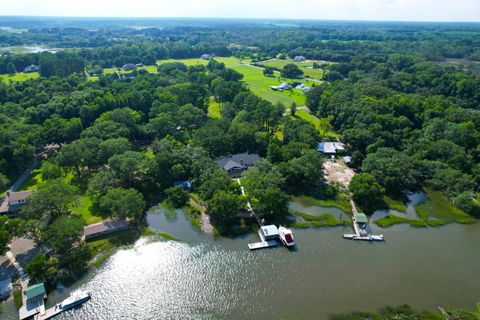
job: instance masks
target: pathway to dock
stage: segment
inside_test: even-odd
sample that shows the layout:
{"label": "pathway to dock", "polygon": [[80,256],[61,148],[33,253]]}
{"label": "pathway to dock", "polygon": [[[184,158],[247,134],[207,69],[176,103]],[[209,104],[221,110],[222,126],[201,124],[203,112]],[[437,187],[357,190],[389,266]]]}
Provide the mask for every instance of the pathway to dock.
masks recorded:
{"label": "pathway to dock", "polygon": [[254,217],[259,225],[262,226],[262,224],[258,218],[255,214],[251,205],[247,198],[243,187],[239,178],[236,179],[240,187],[242,195],[246,197],[247,199],[247,208],[250,213],[252,217]]}

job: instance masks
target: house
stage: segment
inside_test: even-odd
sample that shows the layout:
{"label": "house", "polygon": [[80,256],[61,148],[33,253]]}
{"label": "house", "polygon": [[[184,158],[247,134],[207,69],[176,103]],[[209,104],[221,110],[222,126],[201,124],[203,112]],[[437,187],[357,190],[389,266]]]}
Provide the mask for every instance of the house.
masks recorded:
{"label": "house", "polygon": [[279,232],[278,228],[274,225],[267,225],[265,226],[261,226],[261,233],[263,237],[262,237],[264,241],[273,240],[279,238]]}
{"label": "house", "polygon": [[353,218],[354,222],[362,228],[365,228],[368,221],[367,216],[363,213],[355,213]]}
{"label": "house", "polygon": [[0,214],[7,214],[11,215],[21,210],[22,206],[26,204],[28,198],[34,193],[31,189],[26,191],[16,192],[7,191],[3,202],[0,206]]}
{"label": "house", "polygon": [[122,68],[125,71],[129,71],[134,70],[136,69],[136,65],[132,63],[126,63],[128,64],[124,64]]}
{"label": "house", "polygon": [[270,90],[271,89],[275,91],[282,91],[280,92],[287,90],[291,90],[292,88],[292,86],[291,86],[287,83],[286,82],[282,82],[279,86],[270,86]]}
{"label": "house", "polygon": [[187,190],[191,188],[192,184],[191,181],[187,181],[187,180],[185,181],[176,181],[174,182],[174,186],[180,186],[184,188],[182,189],[187,189]]}
{"label": "house", "polygon": [[142,63],[138,63],[134,66],[139,67],[144,67],[144,64]]}
{"label": "house", "polygon": [[344,144],[340,142],[320,142],[317,148],[317,151],[326,155],[333,155],[337,154],[337,153],[345,150],[345,144]]}
{"label": "house", "polygon": [[226,171],[233,177],[239,177],[242,172],[253,166],[256,162],[260,160],[260,158],[257,154],[241,153],[243,154],[238,154],[222,158],[216,161],[217,165],[224,169]]}
{"label": "house", "polygon": [[136,75],[135,71],[127,74],[120,74],[121,79],[124,80],[131,80],[135,79]]}
{"label": "house", "polygon": [[200,59],[205,60],[211,60],[213,59],[212,55],[208,54],[202,54],[200,58]]}
{"label": "house", "polygon": [[295,56],[293,60],[298,62],[302,62],[306,60],[307,59],[303,56]]}
{"label": "house", "polygon": [[296,86],[295,88],[301,90],[301,92],[304,94],[306,94],[312,89],[306,85],[302,83],[302,84]]}
{"label": "house", "polygon": [[32,64],[29,66],[25,67],[24,72],[27,73],[35,72],[39,71],[40,67],[33,64]]}
{"label": "house", "polygon": [[114,232],[120,231],[128,229],[130,224],[129,220],[117,219],[107,220],[84,227],[84,234],[85,240],[90,240],[90,239],[113,233]]}

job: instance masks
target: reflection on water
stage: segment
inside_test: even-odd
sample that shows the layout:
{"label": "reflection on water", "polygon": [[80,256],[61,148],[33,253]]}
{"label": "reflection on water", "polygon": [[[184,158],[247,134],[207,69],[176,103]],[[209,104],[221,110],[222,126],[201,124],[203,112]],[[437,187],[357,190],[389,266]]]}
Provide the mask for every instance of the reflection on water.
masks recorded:
{"label": "reflection on water", "polygon": [[408,200],[406,204],[406,208],[405,212],[401,212],[396,210],[391,209],[385,210],[379,210],[375,211],[372,215],[370,219],[371,223],[377,219],[382,218],[388,215],[395,215],[401,217],[412,219],[418,219],[415,207],[418,204],[426,201],[427,197],[426,193],[419,191],[406,194]]}
{"label": "reflection on water", "polygon": [[[175,220],[167,220],[164,210],[149,213],[148,221],[152,226],[179,238],[187,237],[190,242],[164,241],[154,238],[142,238],[134,246],[120,250],[100,268],[74,286],[92,291],[92,299],[81,308],[62,315],[57,319],[275,319],[283,318],[300,319],[326,319],[329,313],[346,312],[353,309],[374,310],[384,305],[407,303],[415,307],[432,309],[438,305],[472,308],[480,298],[480,284],[477,280],[480,263],[480,225],[451,225],[436,229],[430,228],[418,230],[405,226],[396,226],[383,231],[387,237],[386,243],[355,242],[342,239],[342,228],[294,230],[298,250],[292,253],[283,247],[253,252],[247,251],[247,243],[258,240],[254,234],[238,239],[212,239],[197,232],[190,224],[184,212],[177,211]],[[69,294],[65,292],[49,295],[49,301],[53,304]]]}
{"label": "reflection on water", "polygon": [[291,201],[288,208],[292,211],[298,211],[317,216],[327,213],[338,219],[343,220],[350,220],[349,216],[344,213],[343,211],[338,208],[334,207],[314,206],[304,206],[298,203],[292,202]]}

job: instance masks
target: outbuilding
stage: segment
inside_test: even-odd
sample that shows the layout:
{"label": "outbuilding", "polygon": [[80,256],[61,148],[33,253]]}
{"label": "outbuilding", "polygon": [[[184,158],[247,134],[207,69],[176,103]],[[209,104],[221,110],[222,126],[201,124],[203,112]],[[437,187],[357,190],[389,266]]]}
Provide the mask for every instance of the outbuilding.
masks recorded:
{"label": "outbuilding", "polygon": [[345,150],[345,144],[340,142],[320,142],[317,147],[317,151],[326,155],[335,155],[340,152]]}
{"label": "outbuilding", "polygon": [[264,226],[261,226],[261,232],[265,241],[270,240],[278,239],[279,237],[279,232],[278,228],[274,225],[268,225]]}

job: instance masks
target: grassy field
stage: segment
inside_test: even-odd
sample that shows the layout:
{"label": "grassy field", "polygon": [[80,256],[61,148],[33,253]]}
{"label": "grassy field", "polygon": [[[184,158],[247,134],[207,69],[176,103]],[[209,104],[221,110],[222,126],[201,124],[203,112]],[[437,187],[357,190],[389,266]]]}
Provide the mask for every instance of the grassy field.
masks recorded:
{"label": "grassy field", "polygon": [[220,110],[220,106],[219,103],[214,100],[213,97],[210,100],[209,106],[208,109],[208,116],[212,118],[221,118]]}
{"label": "grassy field", "polygon": [[33,72],[31,73],[18,73],[14,75],[2,74],[0,76],[0,80],[1,80],[7,83],[12,82],[19,82],[26,81],[26,80],[38,78],[40,76],[39,72]]}
{"label": "grassy field", "polygon": [[[76,204],[69,209],[74,213],[80,216],[85,220],[86,224],[91,224],[99,222],[103,219],[102,218],[93,214],[90,209],[92,204],[91,200],[86,194],[82,194]],[[25,182],[18,188],[19,191],[26,190],[36,190],[43,185],[42,184],[46,183],[43,179],[40,169],[34,169]],[[72,180],[74,179],[74,173],[69,171],[63,179],[66,184],[72,184]]]}
{"label": "grassy field", "polygon": [[305,110],[297,110],[295,114],[295,116],[304,120],[310,123],[317,129],[321,136],[330,138],[335,139],[339,137],[339,136],[340,135],[333,131],[329,122],[328,119],[324,118],[318,118],[307,111]]}
{"label": "grassy field", "polygon": [[270,60],[258,62],[259,65],[273,67],[271,68],[281,69],[288,64],[295,64],[304,72],[304,76],[310,78],[318,80],[323,80],[324,71],[319,69],[312,69],[313,62],[298,62],[290,59],[288,60],[280,60],[274,59],[276,60]]}

